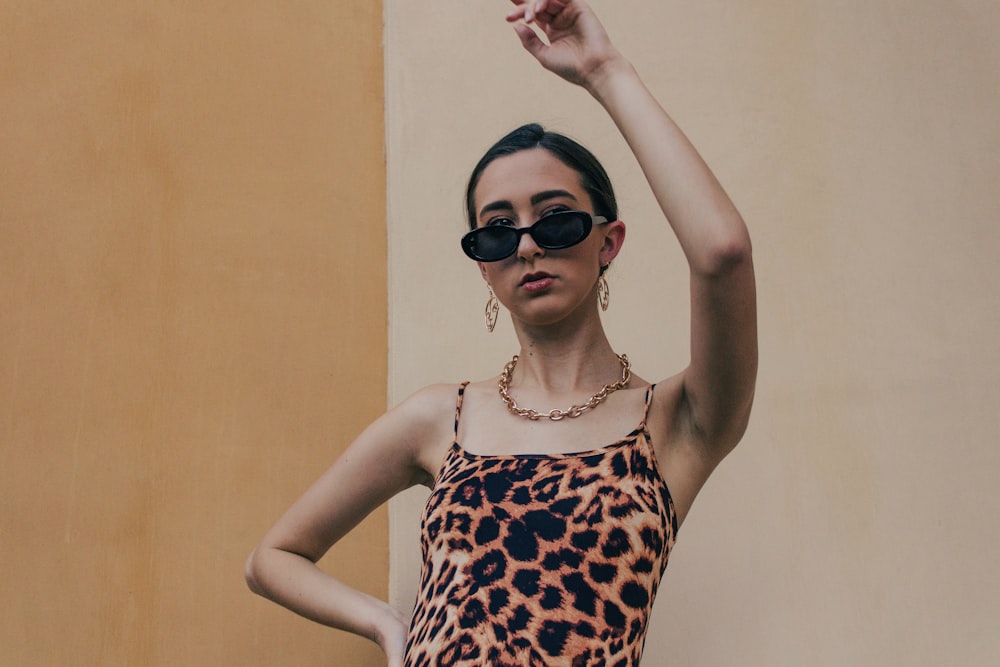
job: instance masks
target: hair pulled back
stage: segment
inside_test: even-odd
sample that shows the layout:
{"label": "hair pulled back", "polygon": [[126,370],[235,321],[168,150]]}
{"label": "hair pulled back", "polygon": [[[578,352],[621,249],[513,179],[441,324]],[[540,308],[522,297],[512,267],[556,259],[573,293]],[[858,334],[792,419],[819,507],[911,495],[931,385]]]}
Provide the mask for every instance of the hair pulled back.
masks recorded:
{"label": "hair pulled back", "polygon": [[471,173],[466,192],[466,207],[470,229],[477,228],[477,217],[475,209],[474,193],[483,172],[488,165],[498,158],[534,148],[542,148],[579,174],[582,186],[589,195],[596,214],[611,220],[618,220],[617,203],[609,177],[597,158],[581,144],[560,133],[548,131],[535,122],[517,128],[498,141],[484,154]]}

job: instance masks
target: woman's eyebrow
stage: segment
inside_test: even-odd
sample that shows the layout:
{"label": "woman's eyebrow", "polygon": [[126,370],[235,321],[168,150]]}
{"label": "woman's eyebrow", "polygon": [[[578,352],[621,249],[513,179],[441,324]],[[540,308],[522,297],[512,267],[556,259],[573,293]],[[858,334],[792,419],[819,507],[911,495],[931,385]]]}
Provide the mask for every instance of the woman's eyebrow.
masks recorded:
{"label": "woman's eyebrow", "polygon": [[485,205],[479,212],[480,217],[489,212],[501,210],[513,210],[513,205],[508,200],[498,200]]}
{"label": "woman's eyebrow", "polygon": [[[533,206],[545,201],[558,198],[568,198],[577,202],[577,198],[569,191],[558,189],[553,189],[540,192],[535,194],[530,197],[530,202]],[[511,202],[507,200],[498,200],[485,205],[479,212],[480,216],[490,212],[501,210],[508,211],[514,208]]]}
{"label": "woman's eyebrow", "polygon": [[571,193],[564,190],[557,189],[553,190],[549,190],[537,193],[530,198],[531,205],[536,205],[544,201],[557,198],[569,198],[576,202],[576,197]]}

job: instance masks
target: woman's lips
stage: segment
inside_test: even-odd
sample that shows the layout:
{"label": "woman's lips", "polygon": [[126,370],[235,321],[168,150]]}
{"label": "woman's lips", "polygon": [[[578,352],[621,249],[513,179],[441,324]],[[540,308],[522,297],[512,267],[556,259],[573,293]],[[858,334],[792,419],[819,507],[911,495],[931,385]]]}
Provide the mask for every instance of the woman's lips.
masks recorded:
{"label": "woman's lips", "polygon": [[522,279],[520,286],[528,292],[535,292],[547,289],[551,286],[554,281],[554,277],[548,274],[539,273],[537,274],[529,274]]}

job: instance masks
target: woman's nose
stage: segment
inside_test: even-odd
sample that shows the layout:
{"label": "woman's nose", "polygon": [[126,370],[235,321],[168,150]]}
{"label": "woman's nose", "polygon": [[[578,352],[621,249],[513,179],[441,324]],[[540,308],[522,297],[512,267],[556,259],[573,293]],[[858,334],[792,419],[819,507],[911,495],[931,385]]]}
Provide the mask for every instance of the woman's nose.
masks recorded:
{"label": "woman's nose", "polygon": [[544,248],[538,245],[530,233],[523,233],[518,241],[517,256],[521,259],[527,259],[533,257],[544,256]]}

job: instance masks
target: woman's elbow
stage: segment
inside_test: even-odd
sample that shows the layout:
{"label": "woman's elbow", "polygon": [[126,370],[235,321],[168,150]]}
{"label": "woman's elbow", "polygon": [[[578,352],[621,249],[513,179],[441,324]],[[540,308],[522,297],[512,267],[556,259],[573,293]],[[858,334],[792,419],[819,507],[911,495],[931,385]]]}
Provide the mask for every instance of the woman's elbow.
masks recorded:
{"label": "woman's elbow", "polygon": [[729,237],[717,240],[704,254],[700,263],[695,269],[704,276],[711,277],[723,277],[752,264],[752,250],[749,237],[744,234],[735,234]]}
{"label": "woman's elbow", "polygon": [[251,552],[245,563],[244,574],[245,580],[250,590],[256,594],[260,595],[264,595],[264,590],[261,584],[259,573],[259,554],[258,556],[259,546]]}

